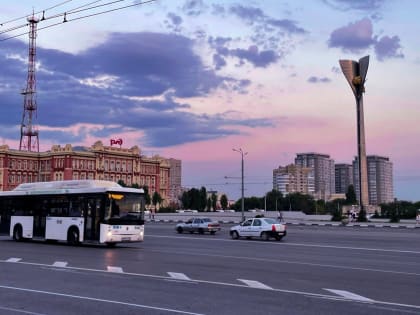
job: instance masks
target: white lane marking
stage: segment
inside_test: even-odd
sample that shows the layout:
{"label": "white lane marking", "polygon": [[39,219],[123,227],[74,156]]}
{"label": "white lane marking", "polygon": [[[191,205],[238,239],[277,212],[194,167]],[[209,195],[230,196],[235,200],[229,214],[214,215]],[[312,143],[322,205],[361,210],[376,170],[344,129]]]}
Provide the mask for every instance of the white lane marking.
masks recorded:
{"label": "white lane marking", "polygon": [[66,262],[61,261],[57,261],[51,266],[58,267],[66,267],[68,263]]}
{"label": "white lane marking", "polygon": [[354,300],[366,302],[373,302],[373,300],[359,295],[348,291],[332,289],[324,288],[324,290],[326,290],[343,297],[352,300]]}
{"label": "white lane marking", "polygon": [[258,281],[242,279],[236,279],[244,283],[248,286],[252,288],[263,289],[269,290],[273,290],[273,288],[262,283]]}
{"label": "white lane marking", "polygon": [[190,281],[191,279],[189,277],[182,273],[170,272],[168,272],[169,276],[174,279],[181,280],[185,280]]}
{"label": "white lane marking", "polygon": [[[276,292],[300,295],[317,298],[326,299],[333,299],[341,301],[350,301],[341,297],[302,291],[298,291],[282,289],[275,289],[271,289]],[[228,283],[212,281],[200,280],[191,280],[191,282],[196,283],[216,285],[231,287],[244,288],[244,287],[249,288],[249,286],[233,283]],[[404,304],[392,302],[374,300],[370,303],[374,303],[378,305],[384,305],[399,306],[409,308],[420,309],[420,305],[416,305]],[[124,273],[125,276],[131,276],[165,280],[173,280],[173,278],[156,275],[149,274],[129,273]],[[95,269],[75,267],[67,267],[68,270],[87,271],[98,273],[106,273],[107,271]],[[43,264],[37,263],[25,262],[21,262],[18,264],[24,265],[50,267],[50,265]],[[0,288],[13,289],[19,290],[19,288],[8,287],[0,285]],[[0,263],[5,261],[0,260]],[[193,313],[186,313],[189,314],[195,314]],[[28,290],[26,289],[20,289],[23,290]],[[92,298],[86,298],[89,299],[94,299]]]}
{"label": "white lane marking", "polygon": [[324,264],[310,263],[298,261],[286,260],[272,259],[251,257],[239,256],[222,255],[210,254],[197,253],[185,252],[176,251],[176,252],[171,251],[153,250],[148,250],[152,252],[185,255],[190,255],[210,257],[226,258],[230,259],[247,260],[251,261],[268,262],[291,264],[319,267],[333,268],[347,270],[356,270],[372,272],[378,272],[383,273],[404,275],[415,276],[420,276],[420,273],[397,271],[378,269],[368,268],[354,267],[339,265]]}
{"label": "white lane marking", "polygon": [[22,260],[21,258],[10,258],[5,261],[9,262],[18,262]]}
{"label": "white lane marking", "polygon": [[140,304],[128,303],[120,301],[113,300],[109,300],[84,296],[73,295],[54,292],[22,288],[17,287],[5,286],[0,286],[0,288],[19,291],[35,293],[56,296],[85,300],[115,304],[134,307],[140,308],[157,310],[169,312],[174,313],[186,314],[195,315],[203,315],[203,314],[184,311],[174,309],[164,308],[146,305]]}
{"label": "white lane marking", "polygon": [[107,266],[107,271],[110,272],[119,273],[123,273],[123,269],[121,267]]}
{"label": "white lane marking", "polygon": [[[343,246],[331,245],[311,244],[286,242],[261,242],[261,245],[266,246],[295,246],[304,247],[327,248],[337,249],[352,250],[358,250],[380,252],[405,253],[420,254],[420,251],[403,250],[374,248],[356,247]],[[227,239],[202,238],[197,237],[183,236],[174,236],[152,235],[148,234],[147,236],[151,238],[153,237],[158,238],[169,238],[174,239],[172,238],[192,240],[208,241],[229,242],[237,242],[237,240]],[[241,240],[241,243],[251,242],[255,245],[255,241]]]}
{"label": "white lane marking", "polygon": [[12,311],[12,312],[25,314],[34,315],[47,315],[45,314],[38,313],[27,311],[21,310],[13,308],[5,307],[0,306],[0,310]]}

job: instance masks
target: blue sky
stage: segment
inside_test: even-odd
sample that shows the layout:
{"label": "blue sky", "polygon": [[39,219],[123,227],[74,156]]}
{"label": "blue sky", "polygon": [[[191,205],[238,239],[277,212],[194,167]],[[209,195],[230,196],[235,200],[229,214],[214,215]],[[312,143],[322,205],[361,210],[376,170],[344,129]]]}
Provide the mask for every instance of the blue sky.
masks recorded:
{"label": "blue sky", "polygon": [[[420,8],[420,1],[373,0],[239,1],[161,0],[145,3],[129,0],[107,5],[111,1],[77,0],[14,1],[4,0],[0,12],[0,68],[0,121],[2,142],[13,148],[18,148],[23,101],[19,92],[24,88],[27,73],[28,35],[21,35],[29,30],[24,17],[32,12],[45,12],[46,19],[38,23],[37,50],[37,94],[38,114],[36,122],[40,132],[41,150],[49,150],[53,144],[91,145],[98,139],[109,145],[109,139],[122,138],[127,148],[137,144],[146,155],[158,154],[183,160],[183,184],[188,187],[205,187],[226,192],[232,200],[240,196],[239,180],[226,177],[240,177],[240,156],[231,148],[241,148],[248,153],[245,160],[246,196],[261,196],[271,188],[272,170],[280,165],[292,163],[297,152],[316,152],[328,154],[338,163],[351,163],[357,151],[355,102],[338,64],[339,59],[358,59],[366,55],[371,56],[364,99],[367,153],[388,156],[394,164],[394,188],[397,199],[420,200],[420,181],[418,137],[420,133],[417,78],[420,66],[419,22],[416,14]],[[85,18],[89,15],[133,4],[139,5]],[[62,24],[64,11],[68,22]]]}

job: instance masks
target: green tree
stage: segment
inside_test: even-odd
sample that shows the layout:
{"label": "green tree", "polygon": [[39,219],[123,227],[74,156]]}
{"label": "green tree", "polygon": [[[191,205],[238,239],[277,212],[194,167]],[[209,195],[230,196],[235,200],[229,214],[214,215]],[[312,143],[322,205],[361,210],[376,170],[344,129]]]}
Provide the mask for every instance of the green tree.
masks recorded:
{"label": "green tree", "polygon": [[119,179],[117,183],[121,186],[123,187],[127,187],[127,186],[124,181],[120,179],[120,181]]}
{"label": "green tree", "polygon": [[190,193],[189,195],[188,191],[184,191],[181,196],[181,198],[180,200],[182,204],[183,209],[190,209],[191,202],[190,197]]}
{"label": "green tree", "polygon": [[221,197],[220,204],[221,202],[221,206],[223,210],[226,210],[228,205],[228,199],[226,195],[224,193]]}
{"label": "green tree", "polygon": [[207,202],[207,192],[205,187],[201,187],[201,188],[199,192],[199,203],[197,207],[198,210],[202,211],[206,208]]}
{"label": "green tree", "polygon": [[356,205],[357,203],[357,199],[355,190],[353,185],[349,185],[347,189],[346,196],[346,204],[349,205]]}
{"label": "green tree", "polygon": [[263,204],[261,208],[267,208],[267,210],[276,210],[276,205],[278,210],[283,208],[283,204],[282,193],[279,191],[274,189],[272,190],[266,194],[265,199],[265,203],[263,199]]}
{"label": "green tree", "polygon": [[157,204],[158,205],[160,206],[160,205],[163,200],[160,194],[156,191],[153,194],[152,198],[152,202],[155,208],[156,208]]}
{"label": "green tree", "polygon": [[144,186],[141,188],[143,188],[145,195],[145,203],[146,205],[150,205],[151,203],[151,198],[149,194],[149,191],[148,186]]}
{"label": "green tree", "polygon": [[207,199],[207,211],[211,211],[212,203],[212,201],[210,197]]}
{"label": "green tree", "polygon": [[212,193],[211,198],[211,203],[213,211],[216,211],[217,207],[217,199],[218,199],[216,194],[214,193]]}

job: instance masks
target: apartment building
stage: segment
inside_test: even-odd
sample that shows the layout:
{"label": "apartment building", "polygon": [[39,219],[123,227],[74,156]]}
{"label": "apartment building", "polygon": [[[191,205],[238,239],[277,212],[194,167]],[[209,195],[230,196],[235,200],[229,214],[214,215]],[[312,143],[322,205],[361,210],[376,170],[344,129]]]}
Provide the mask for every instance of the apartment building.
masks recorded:
{"label": "apartment building", "polygon": [[335,193],[335,174],[334,161],[329,155],[311,152],[307,153],[299,153],[296,155],[295,162],[296,165],[304,167],[308,167],[312,169],[310,176],[314,178],[314,193],[313,195],[315,199],[320,199],[327,200],[330,198],[331,194]]}
{"label": "apartment building", "polygon": [[291,193],[299,192],[300,193],[313,195],[315,187],[314,184],[314,178],[312,175],[312,168],[300,166],[300,165],[291,164],[283,167],[281,166],[273,170],[273,189],[280,191],[284,195]]}
{"label": "apartment building", "polygon": [[[369,205],[379,205],[382,203],[388,203],[394,201],[393,178],[393,165],[389,158],[375,155],[368,155],[367,158],[368,184]],[[359,179],[357,164],[358,166],[358,159],[356,156],[353,162],[353,170],[354,184],[357,197],[359,201],[359,184],[358,177]]]}

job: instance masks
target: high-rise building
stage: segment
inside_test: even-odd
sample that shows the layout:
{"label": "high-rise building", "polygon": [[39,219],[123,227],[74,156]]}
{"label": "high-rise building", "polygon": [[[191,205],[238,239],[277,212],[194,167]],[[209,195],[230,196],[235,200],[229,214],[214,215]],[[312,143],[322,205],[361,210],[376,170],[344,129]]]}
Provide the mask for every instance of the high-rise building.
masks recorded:
{"label": "high-rise building", "polygon": [[319,199],[327,200],[330,198],[331,194],[335,192],[335,175],[334,160],[330,159],[330,155],[311,152],[309,153],[298,153],[295,159],[295,164],[304,167],[308,167],[312,168],[312,174],[309,174],[309,176],[313,176],[314,180],[314,198]]}
{"label": "high-rise building", "polygon": [[280,166],[276,169],[273,170],[273,189],[280,191],[284,195],[291,193],[299,192],[300,193],[313,195],[314,191],[314,178],[311,176],[312,172],[312,168],[306,167],[291,164],[284,167]]}
{"label": "high-rise building", "polygon": [[350,185],[354,185],[353,176],[353,165],[349,164],[335,164],[335,193],[341,194],[343,193],[347,193],[348,188]]}
{"label": "high-rise building", "polygon": [[[367,158],[368,184],[368,188],[369,204],[374,205],[379,205],[382,203],[388,203],[394,201],[393,180],[393,166],[392,162],[390,162],[388,157],[384,157],[375,155],[368,155]],[[356,170],[355,172],[358,161],[356,156],[353,162],[354,173],[353,171],[356,194],[359,201],[358,177],[358,173]]]}
{"label": "high-rise building", "polygon": [[178,205],[180,202],[179,197],[181,196],[182,192],[181,180],[182,164],[181,160],[170,158],[168,161],[170,166],[169,183],[169,203]]}

